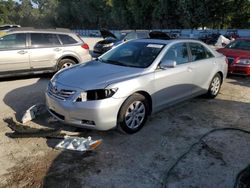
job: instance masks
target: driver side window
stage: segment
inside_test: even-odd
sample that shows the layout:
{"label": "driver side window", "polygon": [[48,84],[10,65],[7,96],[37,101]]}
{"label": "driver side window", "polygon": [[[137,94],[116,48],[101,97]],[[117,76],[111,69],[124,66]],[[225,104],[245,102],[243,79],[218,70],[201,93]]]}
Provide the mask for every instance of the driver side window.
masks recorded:
{"label": "driver side window", "polygon": [[188,54],[187,45],[186,43],[180,43],[176,44],[170,47],[166,53],[163,58],[163,60],[171,60],[176,61],[176,63],[177,65],[184,64],[189,62],[189,58]]}

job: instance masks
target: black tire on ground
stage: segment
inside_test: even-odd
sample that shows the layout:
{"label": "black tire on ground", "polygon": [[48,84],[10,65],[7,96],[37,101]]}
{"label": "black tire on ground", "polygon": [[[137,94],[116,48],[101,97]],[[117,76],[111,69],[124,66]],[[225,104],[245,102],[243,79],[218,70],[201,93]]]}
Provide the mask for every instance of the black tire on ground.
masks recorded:
{"label": "black tire on ground", "polygon": [[126,100],[121,107],[118,116],[118,128],[121,128],[125,133],[130,134],[136,133],[138,131],[142,128],[147,120],[147,119],[149,112],[149,103],[145,97],[145,96],[136,93],[127,98]]}
{"label": "black tire on ground", "polygon": [[221,87],[222,81],[221,75],[218,72],[213,78],[211,81],[208,91],[206,95],[207,97],[212,99],[216,97],[217,96],[219,92]]}
{"label": "black tire on ground", "polygon": [[58,70],[62,70],[61,69],[69,67],[77,63],[73,60],[71,59],[63,59],[59,61],[61,62],[58,63]]}

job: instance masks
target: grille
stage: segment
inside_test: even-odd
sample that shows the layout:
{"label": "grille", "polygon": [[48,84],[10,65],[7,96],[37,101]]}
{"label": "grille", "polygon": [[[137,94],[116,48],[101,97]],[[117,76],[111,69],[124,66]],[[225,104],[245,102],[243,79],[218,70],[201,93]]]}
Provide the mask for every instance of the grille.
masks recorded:
{"label": "grille", "polygon": [[228,62],[230,65],[234,63],[234,58],[230,57],[227,57],[228,61]]}
{"label": "grille", "polygon": [[48,89],[48,93],[54,97],[61,100],[65,100],[69,99],[74,95],[76,91],[72,90],[63,89],[59,89],[55,86],[52,86],[52,84],[49,84]]}

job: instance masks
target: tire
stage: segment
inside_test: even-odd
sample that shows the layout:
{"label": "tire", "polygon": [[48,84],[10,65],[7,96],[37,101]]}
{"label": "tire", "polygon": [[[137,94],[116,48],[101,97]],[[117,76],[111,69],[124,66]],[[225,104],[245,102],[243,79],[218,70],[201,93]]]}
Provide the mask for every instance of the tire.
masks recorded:
{"label": "tire", "polygon": [[149,104],[147,100],[143,95],[138,94],[134,94],[127,98],[127,99],[123,104],[120,109],[118,116],[118,127],[122,129],[125,133],[130,134],[136,133],[138,131],[142,128],[147,120],[147,119],[149,112]]}
{"label": "tire", "polygon": [[70,67],[75,64],[77,63],[73,60],[71,59],[64,59],[60,60],[60,62],[58,64],[58,70],[59,70]]}
{"label": "tire", "polygon": [[221,78],[220,74],[217,73],[213,78],[211,82],[206,96],[209,98],[213,99],[214,98],[217,96],[220,90],[222,82],[222,78]]}

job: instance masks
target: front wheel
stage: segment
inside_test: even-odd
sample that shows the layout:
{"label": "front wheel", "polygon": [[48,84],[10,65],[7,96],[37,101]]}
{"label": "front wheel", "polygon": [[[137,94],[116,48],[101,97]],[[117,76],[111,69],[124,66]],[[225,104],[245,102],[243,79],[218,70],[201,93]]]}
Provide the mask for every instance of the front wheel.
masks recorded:
{"label": "front wheel", "polygon": [[118,119],[118,126],[125,132],[129,134],[131,134],[135,133],[141,129],[147,120],[147,118],[149,110],[149,104],[147,100],[143,95],[138,94],[134,94],[128,98],[124,103],[121,108],[119,112]]}
{"label": "front wheel", "polygon": [[215,98],[218,94],[220,90],[222,82],[222,80],[221,76],[217,73],[213,78],[211,82],[208,90],[207,95],[210,98]]}

